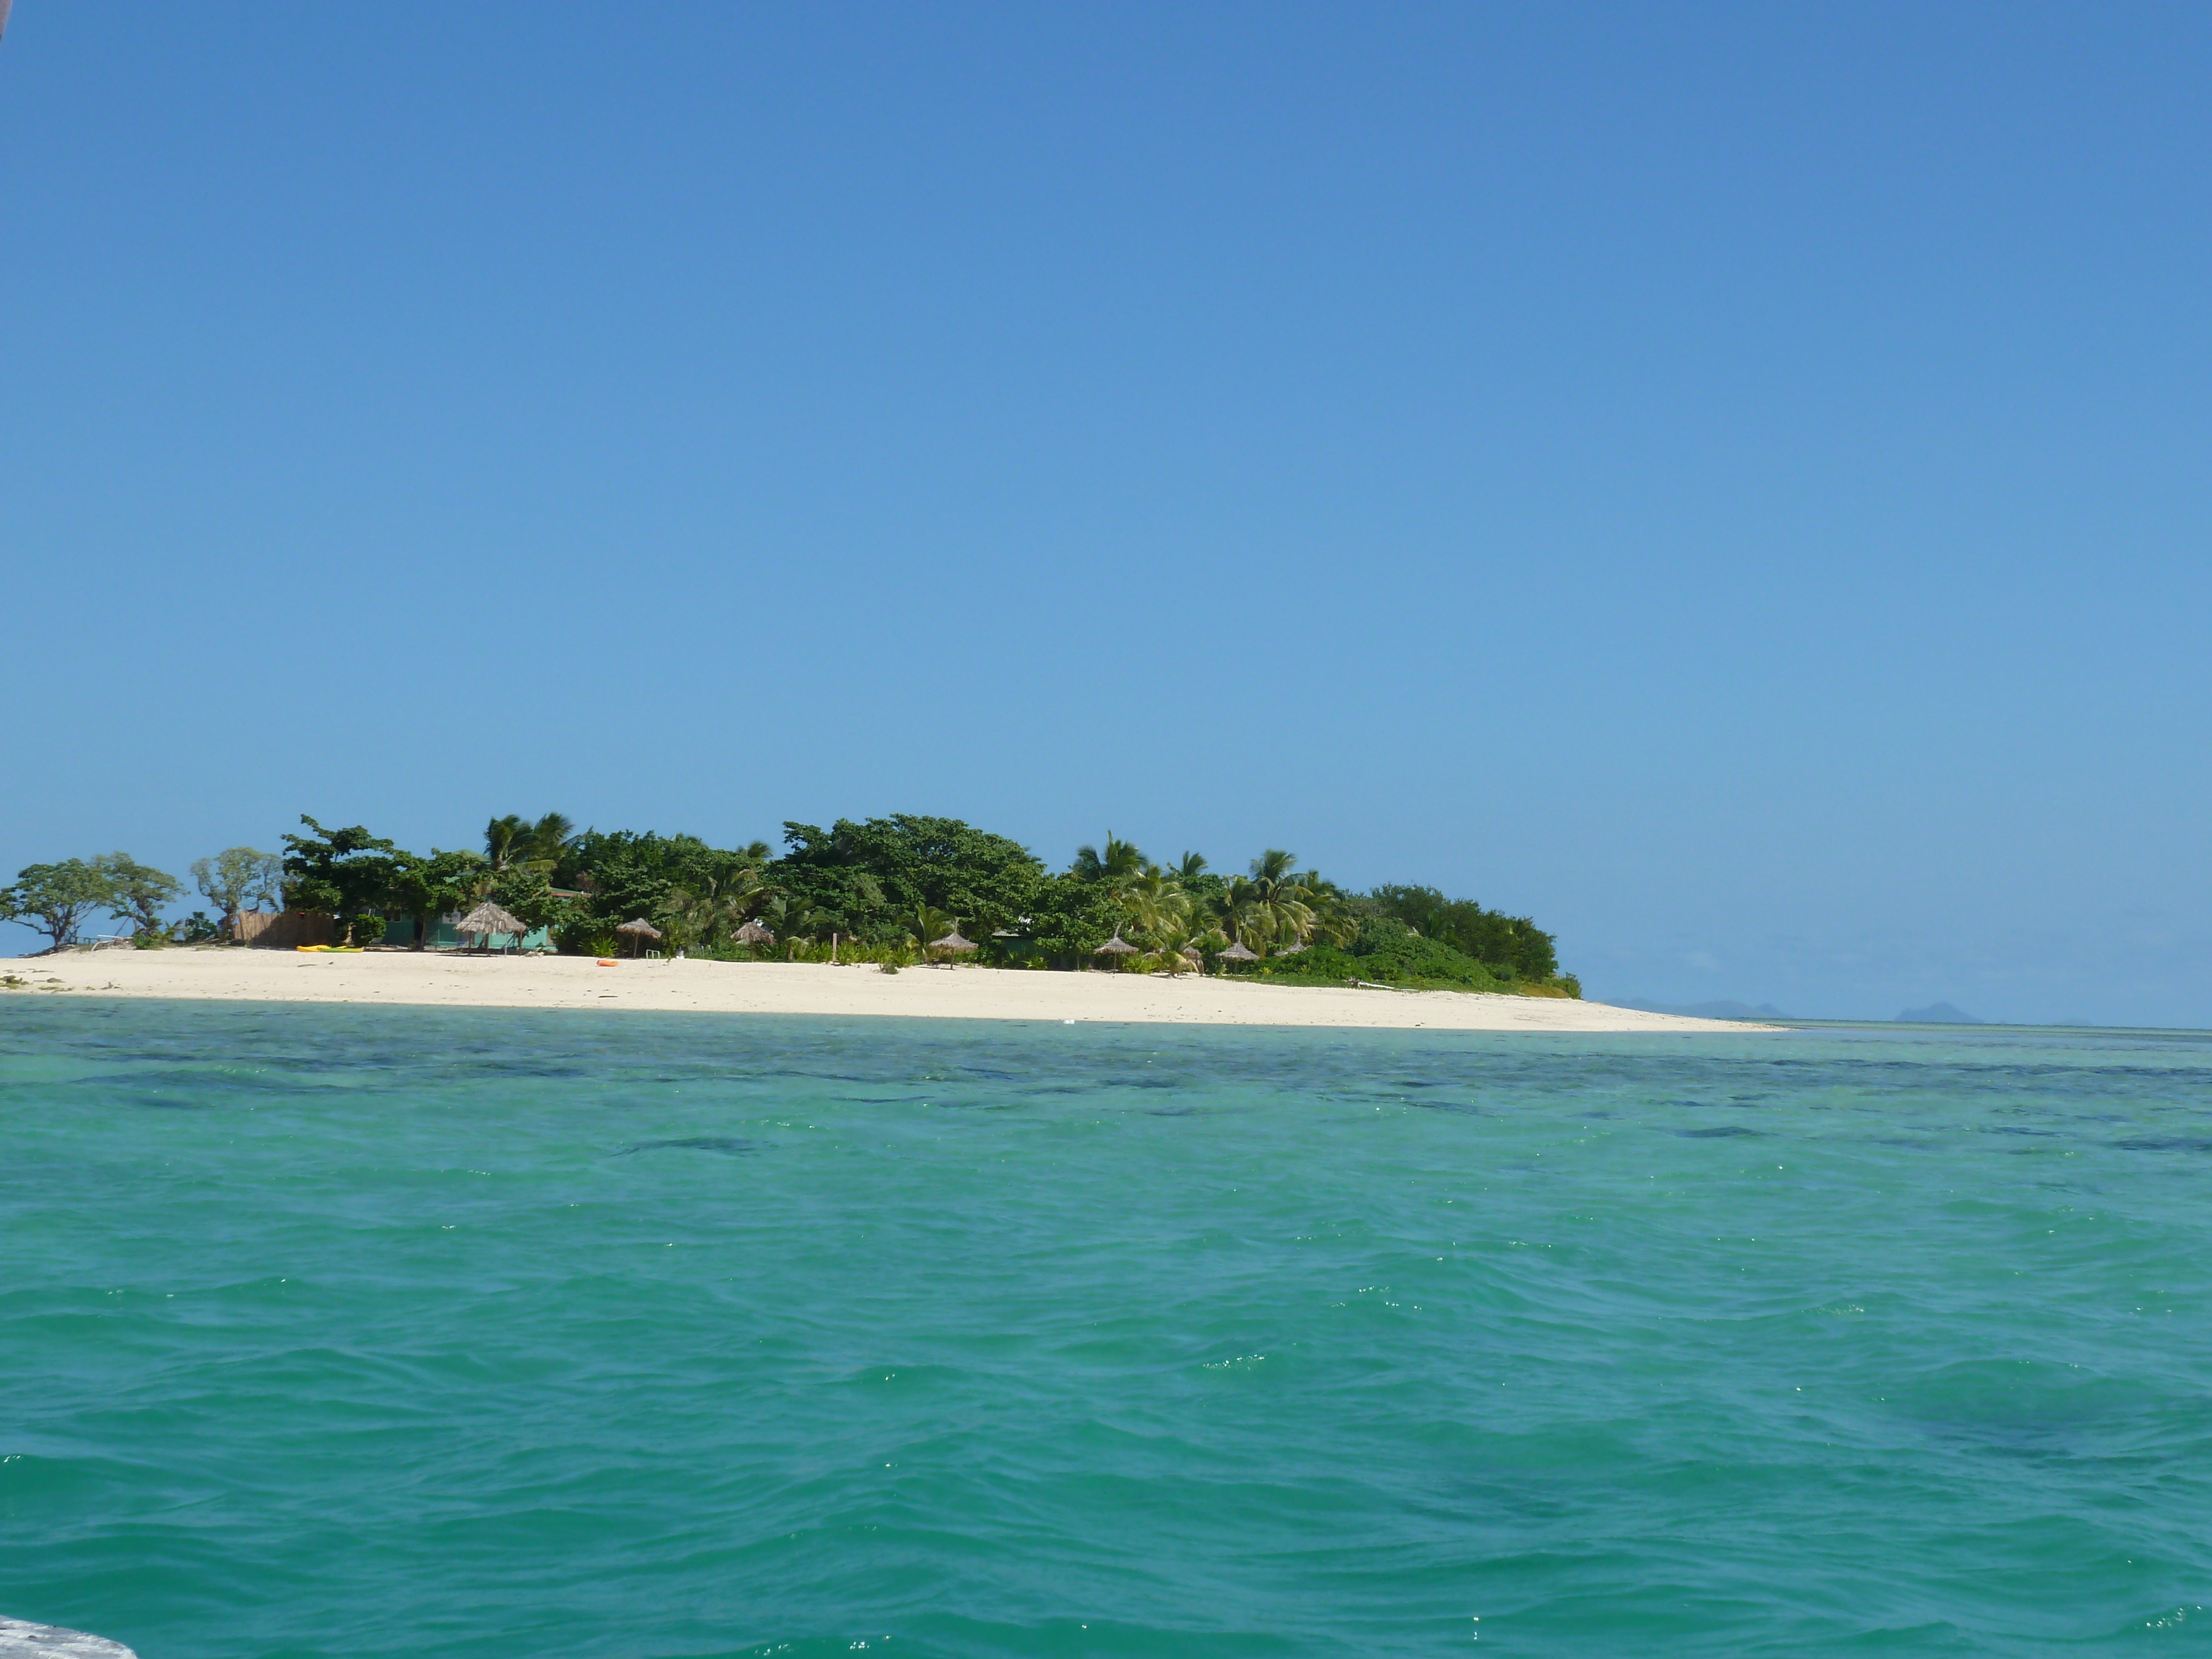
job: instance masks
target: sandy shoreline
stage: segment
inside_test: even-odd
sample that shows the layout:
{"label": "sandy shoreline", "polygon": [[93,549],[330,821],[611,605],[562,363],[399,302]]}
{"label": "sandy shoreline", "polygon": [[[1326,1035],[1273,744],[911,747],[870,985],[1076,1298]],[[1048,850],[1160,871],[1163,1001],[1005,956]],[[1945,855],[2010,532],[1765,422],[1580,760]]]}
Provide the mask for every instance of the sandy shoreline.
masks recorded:
{"label": "sandy shoreline", "polygon": [[890,975],[866,966],[627,960],[611,969],[576,957],[485,957],[427,953],[311,954],[276,951],[178,948],[151,951],[117,950],[0,961],[0,974],[21,979],[13,994],[560,1009],[602,1008],[718,1012],[1474,1030],[1711,1032],[1777,1029],[1663,1015],[1564,1000],[1437,992],[1391,992],[1277,986],[1245,981],[951,968],[912,969]]}

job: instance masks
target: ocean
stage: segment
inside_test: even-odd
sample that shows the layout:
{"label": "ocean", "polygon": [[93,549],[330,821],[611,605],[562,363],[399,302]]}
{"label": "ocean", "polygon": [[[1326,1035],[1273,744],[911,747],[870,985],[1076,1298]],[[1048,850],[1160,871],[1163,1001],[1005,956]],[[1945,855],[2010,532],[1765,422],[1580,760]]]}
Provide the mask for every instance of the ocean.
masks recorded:
{"label": "ocean", "polygon": [[679,1656],[2001,1655],[2208,1651],[2212,1632],[2212,1036],[2164,1033],[1914,1029],[1620,1036],[1332,1031],[41,1000],[0,1001],[0,1613],[94,1630],[155,1659],[348,1656],[675,1659]]}

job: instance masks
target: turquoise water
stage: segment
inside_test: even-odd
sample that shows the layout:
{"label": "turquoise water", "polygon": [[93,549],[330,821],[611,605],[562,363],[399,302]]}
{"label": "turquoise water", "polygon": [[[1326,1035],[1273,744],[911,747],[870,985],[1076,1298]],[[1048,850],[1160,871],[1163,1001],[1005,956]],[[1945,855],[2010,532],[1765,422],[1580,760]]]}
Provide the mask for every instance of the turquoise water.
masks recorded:
{"label": "turquoise water", "polygon": [[9,1000],[0,1020],[0,1612],[95,1629],[158,1659],[307,1656],[1113,1655],[1930,1655],[2207,1651],[2212,1581],[2212,1040],[2182,1035],[1927,1031],[1540,1037]]}

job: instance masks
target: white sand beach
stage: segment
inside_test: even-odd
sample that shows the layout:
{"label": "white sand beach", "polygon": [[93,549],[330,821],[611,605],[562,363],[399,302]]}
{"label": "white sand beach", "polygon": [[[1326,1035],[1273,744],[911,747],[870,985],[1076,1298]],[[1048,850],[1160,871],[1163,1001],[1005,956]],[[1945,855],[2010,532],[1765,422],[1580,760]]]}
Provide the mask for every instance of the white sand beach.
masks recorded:
{"label": "white sand beach", "polygon": [[0,963],[13,994],[558,1009],[627,1009],[710,1012],[1318,1027],[1600,1032],[1743,1031],[1779,1028],[1662,1015],[1560,998],[1286,987],[1244,980],[991,969],[979,967],[912,968],[891,975],[868,966],[629,960],[605,968],[589,958],[387,952],[337,955],[217,947],[78,951]]}

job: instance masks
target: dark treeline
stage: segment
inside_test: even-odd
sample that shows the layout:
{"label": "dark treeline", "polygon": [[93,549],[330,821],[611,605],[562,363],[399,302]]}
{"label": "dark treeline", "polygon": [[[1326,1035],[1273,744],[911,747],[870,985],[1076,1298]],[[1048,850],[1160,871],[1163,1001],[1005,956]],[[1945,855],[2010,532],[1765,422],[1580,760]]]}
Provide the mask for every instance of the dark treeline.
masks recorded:
{"label": "dark treeline", "polygon": [[[222,914],[168,928],[164,938],[198,939],[234,933],[240,908],[268,902],[332,917],[341,938],[367,945],[394,938],[423,945],[435,923],[489,902],[565,952],[607,955],[643,938],[663,953],[734,959],[915,961],[952,955],[998,965],[1152,972],[1230,971],[1311,983],[1375,982],[1579,994],[1575,980],[1559,973],[1553,937],[1532,923],[1425,886],[1390,885],[1351,892],[1276,848],[1249,860],[1243,873],[1218,872],[1194,852],[1164,864],[1111,834],[1055,872],[1020,843],[953,819],[903,815],[819,826],[787,822],[781,853],[763,842],[720,848],[695,836],[577,829],[560,814],[493,818],[479,849],[412,853],[361,826],[330,829],[307,817],[277,856],[240,847],[193,866],[199,887]],[[620,934],[623,923],[647,923],[650,934]]]}

